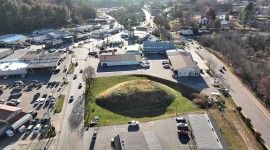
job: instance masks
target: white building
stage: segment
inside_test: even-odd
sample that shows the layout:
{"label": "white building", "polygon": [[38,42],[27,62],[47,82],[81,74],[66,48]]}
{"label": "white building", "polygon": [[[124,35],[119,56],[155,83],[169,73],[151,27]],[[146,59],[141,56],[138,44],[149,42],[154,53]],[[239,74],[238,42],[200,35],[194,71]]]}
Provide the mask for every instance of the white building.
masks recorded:
{"label": "white building", "polygon": [[170,51],[166,51],[166,53],[168,57],[174,71],[174,74],[178,76],[178,77],[189,76],[199,76],[200,74],[200,69],[197,65],[196,62],[194,62],[191,55],[187,52],[180,51],[174,50],[168,50]]}
{"label": "white building", "polygon": [[136,45],[131,45],[127,46],[127,48],[125,54],[137,55],[141,55],[140,50],[139,52],[139,47]]}
{"label": "white building", "polygon": [[193,30],[191,29],[181,29],[179,32],[183,35],[193,35]]}
{"label": "white building", "polygon": [[18,75],[27,74],[27,70],[28,64],[22,61],[16,60],[8,60],[4,61],[0,61],[0,76],[13,75]]}
{"label": "white building", "polygon": [[141,61],[141,56],[139,55],[134,55],[122,54],[120,55],[100,55],[100,62],[101,66],[105,67],[108,66],[113,66],[130,65],[140,65]]}
{"label": "white building", "polygon": [[15,50],[2,48],[0,50],[0,59],[1,59],[10,55],[15,52],[13,51]]}

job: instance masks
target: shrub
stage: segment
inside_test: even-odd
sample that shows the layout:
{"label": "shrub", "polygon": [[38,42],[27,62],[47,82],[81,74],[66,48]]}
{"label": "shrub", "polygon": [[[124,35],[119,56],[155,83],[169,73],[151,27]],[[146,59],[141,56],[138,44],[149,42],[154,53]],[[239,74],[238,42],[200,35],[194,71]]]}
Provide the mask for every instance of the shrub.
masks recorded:
{"label": "shrub", "polygon": [[251,124],[251,119],[249,118],[245,118],[245,121],[246,125],[250,126]]}
{"label": "shrub", "polygon": [[199,98],[197,98],[193,100],[193,103],[197,105],[201,108],[204,109],[206,108],[207,104],[208,101],[205,99]]}
{"label": "shrub", "polygon": [[255,133],[255,137],[256,139],[260,139],[261,137],[261,133],[256,131]]}
{"label": "shrub", "polygon": [[241,112],[242,111],[242,107],[239,106],[235,109],[237,109],[237,111]]}

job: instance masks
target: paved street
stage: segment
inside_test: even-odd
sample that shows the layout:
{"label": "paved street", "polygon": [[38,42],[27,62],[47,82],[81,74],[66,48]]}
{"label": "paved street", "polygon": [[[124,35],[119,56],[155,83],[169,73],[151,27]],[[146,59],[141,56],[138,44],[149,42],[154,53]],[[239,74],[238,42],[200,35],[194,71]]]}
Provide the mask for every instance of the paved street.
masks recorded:
{"label": "paved street", "polygon": [[[230,93],[237,104],[237,105],[241,106],[243,110],[242,111],[246,116],[252,120],[252,125],[254,126],[255,130],[259,131],[262,135],[262,137],[265,141],[268,147],[270,146],[270,114],[265,109],[251,93],[239,80],[228,68],[223,75],[222,73],[222,78],[225,83],[225,85],[229,85]],[[216,63],[217,69],[217,73],[219,68],[224,65],[220,60],[206,50],[204,49],[197,50],[196,47],[200,46],[194,42],[194,45],[190,44],[189,45],[192,51],[196,51],[200,54],[205,58],[209,58],[209,57]]]}

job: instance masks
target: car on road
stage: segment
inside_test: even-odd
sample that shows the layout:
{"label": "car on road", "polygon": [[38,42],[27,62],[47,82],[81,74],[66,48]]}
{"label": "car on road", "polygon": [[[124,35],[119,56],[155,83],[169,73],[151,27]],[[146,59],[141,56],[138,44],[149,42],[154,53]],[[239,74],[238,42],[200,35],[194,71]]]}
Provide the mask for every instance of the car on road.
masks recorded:
{"label": "car on road", "polygon": [[48,96],[48,100],[49,99],[53,98],[53,94],[51,92]]}
{"label": "car on road", "polygon": [[164,66],[163,64],[163,68],[168,69],[172,68],[171,67],[169,64],[165,64]]}
{"label": "car on road", "polygon": [[223,69],[219,69],[220,72],[224,74],[224,73]]}
{"label": "car on road", "polygon": [[36,93],[33,98],[35,100],[39,98],[40,97],[40,93]]}
{"label": "car on road", "polygon": [[79,82],[78,90],[79,89],[82,87],[82,82]]}
{"label": "car on road", "polygon": [[83,69],[81,67],[80,72],[81,73],[83,73]]}
{"label": "car on road", "polygon": [[90,52],[87,54],[93,56],[97,55],[97,52]]}
{"label": "car on road", "polygon": [[74,81],[77,77],[77,74],[74,74],[73,79]]}
{"label": "car on road", "polygon": [[189,129],[187,124],[180,122],[181,123],[177,123],[177,133],[180,135],[187,135],[189,133]]}
{"label": "car on road", "polygon": [[133,121],[128,122],[128,125],[132,127],[133,126],[139,126],[139,121],[131,120]]}
{"label": "car on road", "polygon": [[34,105],[38,105],[39,104],[39,100],[41,99],[37,99],[34,104]]}
{"label": "car on road", "polygon": [[69,100],[70,104],[74,99],[74,95],[72,94],[71,94]]}
{"label": "car on road", "polygon": [[41,124],[37,124],[34,128],[34,130],[33,134],[39,134],[41,128]]}
{"label": "car on road", "polygon": [[31,114],[33,118],[36,118],[38,113],[33,111],[28,113]]}
{"label": "car on road", "polygon": [[78,62],[77,63],[76,61],[75,66],[78,66]]}

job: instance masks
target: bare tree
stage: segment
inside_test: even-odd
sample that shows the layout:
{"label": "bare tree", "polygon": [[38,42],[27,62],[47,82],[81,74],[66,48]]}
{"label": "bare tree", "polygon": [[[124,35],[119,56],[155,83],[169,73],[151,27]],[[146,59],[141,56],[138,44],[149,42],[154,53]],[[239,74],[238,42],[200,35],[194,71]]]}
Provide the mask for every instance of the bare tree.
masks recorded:
{"label": "bare tree", "polygon": [[91,83],[92,80],[95,76],[95,69],[91,66],[89,66],[85,68],[83,74],[83,78],[86,82],[87,84]]}

